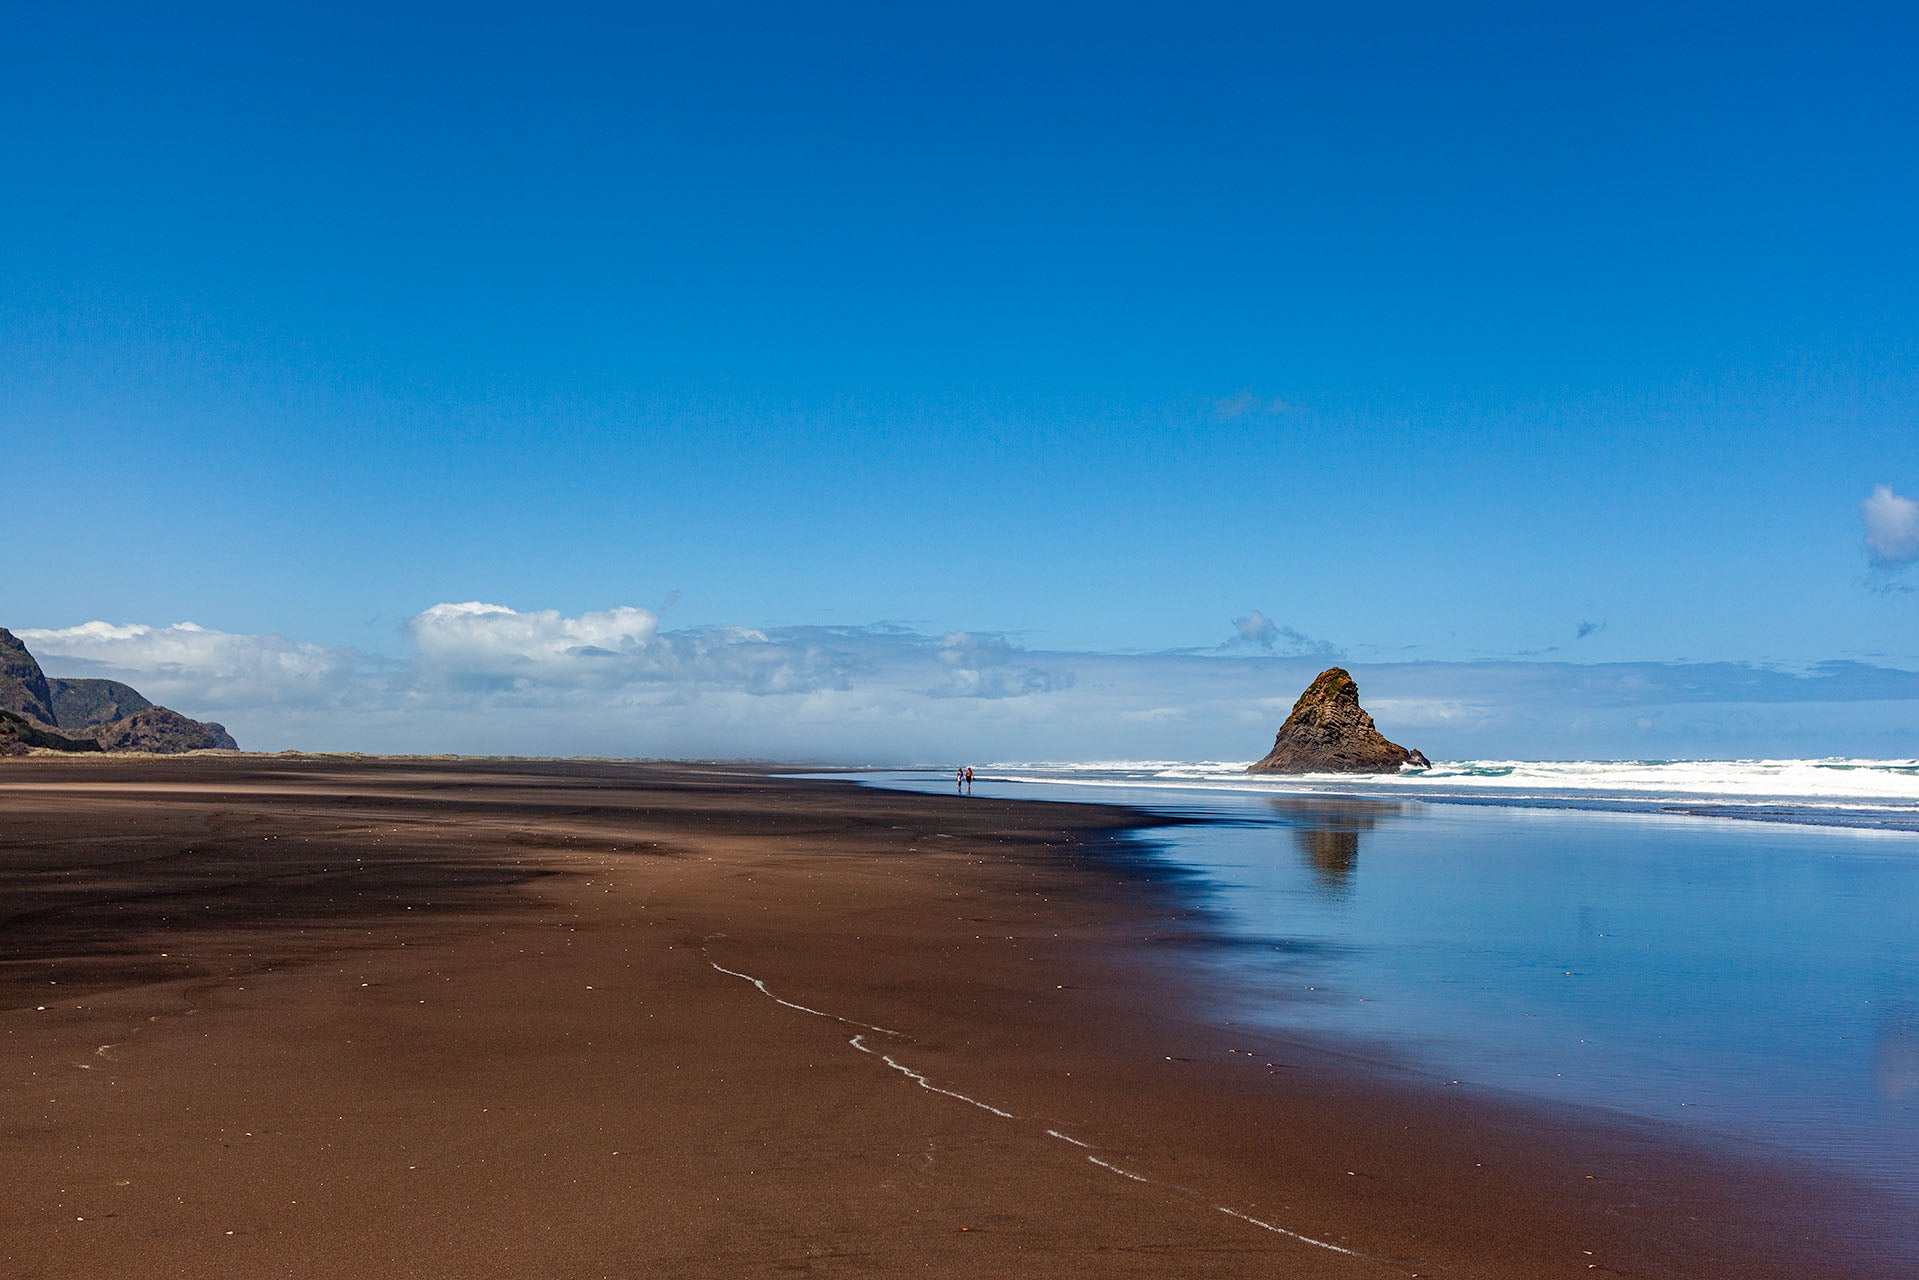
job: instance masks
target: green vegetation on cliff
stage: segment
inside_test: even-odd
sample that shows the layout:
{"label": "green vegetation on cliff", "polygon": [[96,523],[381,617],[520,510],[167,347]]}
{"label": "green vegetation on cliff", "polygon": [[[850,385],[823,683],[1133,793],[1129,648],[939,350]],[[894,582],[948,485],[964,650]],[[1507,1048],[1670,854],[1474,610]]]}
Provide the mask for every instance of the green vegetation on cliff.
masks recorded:
{"label": "green vegetation on cliff", "polygon": [[155,705],[127,684],[105,679],[68,679],[49,677],[47,681],[56,726],[71,731],[122,719]]}
{"label": "green vegetation on cliff", "polygon": [[97,752],[105,750],[98,741],[72,739],[45,729],[28,718],[10,710],[0,710],[0,755],[25,755],[32,747],[67,752]]}
{"label": "green vegetation on cliff", "polygon": [[10,630],[0,628],[0,737],[0,754],[19,755],[34,747],[68,751],[125,751],[167,754],[210,749],[237,750],[237,743],[221,724],[197,721],[151,702],[132,687],[114,680],[48,678],[26,647]]}

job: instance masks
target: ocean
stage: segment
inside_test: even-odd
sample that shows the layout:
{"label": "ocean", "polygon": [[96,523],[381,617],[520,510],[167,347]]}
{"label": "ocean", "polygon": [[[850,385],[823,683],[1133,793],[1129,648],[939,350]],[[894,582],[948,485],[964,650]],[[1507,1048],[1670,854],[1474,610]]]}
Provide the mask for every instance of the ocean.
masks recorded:
{"label": "ocean", "polygon": [[[1455,762],[1392,777],[1247,777],[1243,761],[976,765],[975,795],[1123,803],[1196,821],[1135,836],[1145,855],[1172,869],[1217,946],[1178,949],[1223,1019],[1298,1034],[1445,1086],[1596,1109],[1854,1179],[1909,1205],[1913,1215],[1887,1231],[1913,1238],[1919,1218],[1919,760],[1769,760],[1702,762]],[[952,792],[950,770],[861,774],[872,785]]]}

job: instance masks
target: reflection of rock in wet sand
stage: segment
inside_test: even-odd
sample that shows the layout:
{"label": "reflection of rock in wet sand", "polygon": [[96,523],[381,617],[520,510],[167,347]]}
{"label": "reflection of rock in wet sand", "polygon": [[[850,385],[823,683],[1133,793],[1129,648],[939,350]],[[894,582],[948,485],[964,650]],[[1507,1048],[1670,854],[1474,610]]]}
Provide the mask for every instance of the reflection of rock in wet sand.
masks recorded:
{"label": "reflection of rock in wet sand", "polygon": [[1898,1098],[1919,1090],[1919,1009],[1907,1007],[1889,1011],[1881,1016],[1877,1037],[1876,1072],[1880,1093],[1887,1098]]}
{"label": "reflection of rock in wet sand", "polygon": [[1322,886],[1327,889],[1343,892],[1348,889],[1357,863],[1359,832],[1328,829],[1294,829],[1294,838]]}
{"label": "reflection of rock in wet sand", "polygon": [[1294,839],[1321,888],[1329,893],[1342,895],[1349,892],[1356,869],[1361,834],[1373,829],[1381,821],[1414,815],[1417,805],[1352,798],[1314,798],[1276,797],[1268,801],[1290,828]]}

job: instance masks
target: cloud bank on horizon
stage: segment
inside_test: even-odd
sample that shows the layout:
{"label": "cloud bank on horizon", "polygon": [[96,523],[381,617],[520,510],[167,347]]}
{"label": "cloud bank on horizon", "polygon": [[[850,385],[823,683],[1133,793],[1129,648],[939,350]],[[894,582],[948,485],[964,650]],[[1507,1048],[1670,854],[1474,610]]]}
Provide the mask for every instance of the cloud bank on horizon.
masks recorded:
{"label": "cloud bank on horizon", "polygon": [[[1004,636],[958,632],[933,637],[900,626],[662,629],[658,614],[630,605],[576,615],[468,601],[436,604],[406,621],[413,653],[397,659],[275,636],[229,633],[193,625],[89,624],[17,632],[53,675],[117,677],[190,714],[220,718],[249,749],[757,758],[854,764],[1036,759],[1256,759],[1302,687],[1336,651],[1251,610],[1216,650],[1125,654],[1026,649]],[[1792,671],[1742,663],[1485,662],[1350,663],[1368,707],[1388,734],[1437,758],[1623,758],[1919,755],[1919,672],[1845,661]]]}

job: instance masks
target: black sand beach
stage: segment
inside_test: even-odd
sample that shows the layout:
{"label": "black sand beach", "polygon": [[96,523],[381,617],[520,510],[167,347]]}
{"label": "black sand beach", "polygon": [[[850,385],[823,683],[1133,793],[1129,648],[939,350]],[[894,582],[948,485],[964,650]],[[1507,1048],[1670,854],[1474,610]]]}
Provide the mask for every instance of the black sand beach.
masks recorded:
{"label": "black sand beach", "polygon": [[1787,1170],[1681,1146],[1659,1133],[1465,1097],[1327,1051],[1208,1022],[1157,959],[1200,938],[1190,905],[1114,834],[1143,820],[1122,809],[889,793],[724,767],[521,761],[218,757],[58,760],[0,761],[0,1269],[10,1276],[577,1276],[823,1274],[1393,1277],[1859,1277],[1897,1274],[1851,1240],[1842,1196]]}

